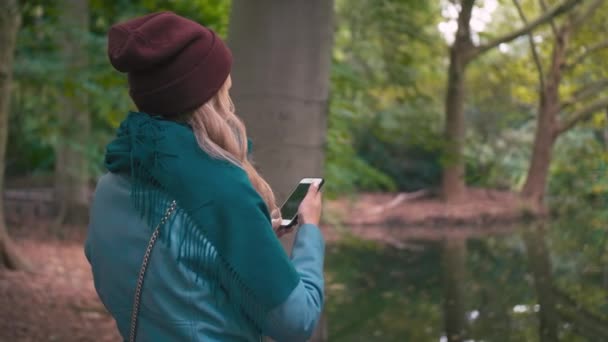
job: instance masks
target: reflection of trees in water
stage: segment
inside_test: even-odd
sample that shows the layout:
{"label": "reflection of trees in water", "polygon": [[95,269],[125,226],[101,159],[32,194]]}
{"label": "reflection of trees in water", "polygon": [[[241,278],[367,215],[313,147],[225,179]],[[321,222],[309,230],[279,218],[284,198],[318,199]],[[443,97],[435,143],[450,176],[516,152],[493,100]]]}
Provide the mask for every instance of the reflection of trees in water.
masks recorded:
{"label": "reflection of trees in water", "polygon": [[[491,227],[451,227],[437,228],[434,233],[443,240],[440,246],[441,260],[441,274],[443,294],[444,330],[448,341],[460,341],[479,338],[484,339],[489,337],[494,338],[508,339],[510,326],[509,308],[502,292],[501,279],[504,269],[498,267],[501,262],[490,254],[485,239],[492,236],[502,236],[513,233],[516,227],[511,224],[502,225],[498,224]],[[468,270],[470,266],[474,266],[474,270]]]}
{"label": "reflection of trees in water", "polygon": [[443,290],[444,325],[448,341],[452,342],[464,340],[466,333],[465,306],[464,300],[466,279],[466,260],[467,252],[465,239],[450,239],[443,242],[442,246],[441,259]]}
{"label": "reflection of trees in water", "polygon": [[568,326],[571,331],[577,335],[584,337],[590,341],[608,341],[608,321],[587,309],[584,304],[579,302],[571,295],[557,286],[552,275],[552,268],[550,254],[546,241],[547,227],[543,221],[531,227],[523,233],[523,236],[527,251],[529,268],[534,278],[535,288],[540,307],[539,311],[540,331],[541,341],[556,341],[559,334],[560,327]]}
{"label": "reflection of trees in water", "polygon": [[[524,251],[502,240],[498,244],[490,243],[488,239],[467,241],[466,237],[459,239],[445,239],[441,245],[441,259],[444,329],[448,341],[462,341],[466,339],[479,339],[516,340],[522,338],[530,338],[544,342],[572,338],[576,335],[590,341],[608,341],[608,321],[588,308],[573,296],[556,285],[556,277],[565,275],[560,273],[554,275],[552,270],[551,255],[546,238],[548,226],[545,222],[537,222],[526,228],[522,233],[519,241],[523,242]],[[526,272],[531,278],[531,284],[525,281]],[[534,318],[538,318],[538,325],[532,323]],[[577,280],[577,275],[567,275]],[[518,313],[516,307],[524,312]]]}
{"label": "reflection of trees in water", "polygon": [[523,239],[526,246],[526,250],[528,259],[528,266],[534,280],[535,289],[538,300],[540,306],[539,313],[540,324],[539,329],[540,341],[544,342],[557,341],[558,331],[558,319],[553,291],[553,284],[551,270],[551,262],[544,238],[545,227],[543,222],[533,226],[529,229],[523,232]]}
{"label": "reflection of trees in water", "polygon": [[[480,340],[491,341],[608,341],[608,310],[603,272],[608,238],[604,229],[595,228],[589,224],[590,218],[573,217],[552,222],[530,222],[520,230],[497,229],[493,227],[446,227],[404,228],[396,235],[397,227],[385,227],[383,232],[401,244],[377,243],[356,239],[334,250],[328,258],[331,278],[329,287],[340,285],[330,305],[333,319],[330,340],[416,341],[437,340],[443,335],[450,341]],[[381,226],[372,231],[381,233]]]}

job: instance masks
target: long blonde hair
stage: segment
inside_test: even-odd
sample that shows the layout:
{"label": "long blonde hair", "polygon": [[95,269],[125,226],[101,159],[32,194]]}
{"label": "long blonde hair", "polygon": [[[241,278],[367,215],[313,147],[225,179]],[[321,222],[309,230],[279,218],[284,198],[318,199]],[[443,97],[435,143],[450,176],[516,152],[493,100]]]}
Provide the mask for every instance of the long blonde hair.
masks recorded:
{"label": "long blonde hair", "polygon": [[188,117],[187,121],[193,130],[199,145],[211,157],[230,162],[244,170],[247,174],[253,186],[263,199],[267,206],[270,213],[275,214],[277,207],[274,193],[268,184],[255,169],[248,158],[248,143],[245,125],[235,113],[234,105],[229,95],[229,91],[232,82],[229,75],[226,81],[215,96],[197,109]]}

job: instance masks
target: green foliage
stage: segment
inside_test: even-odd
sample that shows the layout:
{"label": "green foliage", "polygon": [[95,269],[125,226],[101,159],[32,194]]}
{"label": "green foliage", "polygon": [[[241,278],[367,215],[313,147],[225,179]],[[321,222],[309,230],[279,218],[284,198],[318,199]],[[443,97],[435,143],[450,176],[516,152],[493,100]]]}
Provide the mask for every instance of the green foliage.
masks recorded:
{"label": "green foliage", "polygon": [[65,139],[57,123],[57,116],[61,114],[60,95],[71,96],[85,95],[87,99],[86,106],[91,117],[93,130],[88,145],[84,146],[93,174],[101,173],[105,145],[128,110],[135,108],[128,95],[126,77],[113,69],[107,60],[106,45],[106,32],[113,23],[159,10],[169,10],[203,23],[216,30],[221,35],[226,35],[230,6],[229,0],[170,1],[106,1],[90,0],[90,29],[86,32],[72,32],[87,48],[87,66],[78,73],[69,72],[70,68],[60,54],[58,37],[63,30],[73,30],[60,25],[58,2],[29,0],[22,3],[23,23],[18,39],[15,61],[13,96],[7,154],[7,176],[12,176],[52,171],[54,162],[53,147],[58,139]]}
{"label": "green foliage", "polygon": [[357,190],[377,191],[408,190],[436,185],[438,181],[440,138],[438,133],[440,124],[439,107],[440,99],[436,97],[436,86],[441,86],[441,74],[433,63],[440,63],[438,51],[438,37],[434,25],[437,19],[432,12],[437,9],[430,3],[398,0],[380,2],[357,0],[357,1],[336,1],[337,28],[335,34],[334,59],[332,74],[332,93],[329,117],[327,167],[328,185],[335,184],[330,190],[340,193]]}
{"label": "green foliage", "polygon": [[[357,154],[354,144],[353,130],[362,126],[362,108],[366,105],[360,101],[351,102],[338,96],[334,96],[331,103],[327,139],[326,164],[327,191],[330,195],[343,193],[357,189],[395,190],[395,185],[392,179],[367,163]],[[349,91],[358,80],[349,66],[339,64],[334,67],[332,77],[333,84],[342,87],[342,90]]]}
{"label": "green foliage", "polygon": [[549,191],[553,200],[563,206],[576,206],[582,202],[598,206],[605,205],[608,197],[608,158],[608,141],[604,140],[604,129],[581,128],[573,131],[562,137],[556,147],[556,157],[552,165],[551,172],[552,176],[549,185]]}
{"label": "green foliage", "polygon": [[[358,191],[407,191],[438,186],[441,169],[442,151],[443,100],[447,51],[445,39],[436,28],[443,20],[441,3],[407,0],[336,0],[336,19],[326,155],[327,191],[334,195]],[[87,43],[88,65],[82,72],[69,74],[58,48],[58,34],[65,29],[58,20],[60,9],[57,2],[45,0],[26,0],[22,2],[23,26],[18,38],[7,159],[7,173],[9,177],[35,172],[51,172],[54,161],[53,145],[62,137],[56,120],[63,107],[58,101],[60,95],[86,94],[93,127],[89,144],[85,147],[93,173],[101,172],[104,147],[119,122],[133,105],[128,97],[126,77],[112,69],[106,58],[106,33],[111,24],[154,11],[169,10],[206,24],[226,37],[231,2],[227,0],[164,0],[112,1],[90,0],[90,30],[73,34]],[[538,79],[535,67],[530,58],[527,39],[523,37],[509,44],[507,50],[494,50],[475,61],[468,69],[466,115],[468,131],[466,149],[467,181],[470,185],[518,190],[525,180],[535,126]],[[606,192],[599,189],[604,177],[580,176],[582,168],[597,169],[602,153],[600,140],[590,138],[590,129],[597,133],[606,123],[598,122],[584,132],[576,132],[566,137],[568,148],[557,147],[549,192],[556,198],[564,198],[563,194],[578,194],[586,200],[594,200]],[[565,77],[562,95],[565,99],[587,81],[594,81],[604,74],[606,51],[599,51]],[[479,33],[479,40],[484,41],[521,25],[513,6],[501,2],[485,32]],[[601,35],[593,27],[605,30],[603,16],[598,14],[573,37],[574,52],[598,41]],[[546,61],[550,55],[552,34],[548,25],[534,31],[544,41],[538,45],[541,57]],[[523,1],[529,19],[541,12],[538,3]],[[585,156],[582,162],[572,163],[571,156]]]}
{"label": "green foliage", "polygon": [[104,33],[110,25],[137,16],[159,11],[170,11],[198,22],[212,29],[222,36],[226,38],[231,5],[231,1],[227,0],[141,0],[134,1],[124,0],[114,1],[90,0],[95,31],[98,33]]}
{"label": "green foliage", "polygon": [[367,163],[373,165],[393,179],[400,190],[410,191],[437,186],[440,179],[441,138],[434,126],[439,121],[437,112],[428,111],[423,105],[417,106],[414,99],[412,102],[380,113],[369,121],[365,129],[360,129],[355,133],[358,138],[357,149]]}

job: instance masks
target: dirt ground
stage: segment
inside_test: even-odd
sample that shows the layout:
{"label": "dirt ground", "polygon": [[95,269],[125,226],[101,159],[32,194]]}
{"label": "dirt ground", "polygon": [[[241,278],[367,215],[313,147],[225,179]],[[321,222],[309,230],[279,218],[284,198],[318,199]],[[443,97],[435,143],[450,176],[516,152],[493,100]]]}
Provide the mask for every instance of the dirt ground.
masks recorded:
{"label": "dirt ground", "polygon": [[483,236],[505,234],[517,229],[524,214],[518,195],[512,192],[482,189],[468,189],[466,195],[467,201],[457,204],[447,204],[425,191],[398,194],[378,193],[361,194],[351,198],[344,198],[326,203],[325,216],[328,226],[324,228],[325,238],[331,241],[339,239],[345,234],[351,234],[366,239],[378,241],[400,248],[407,248],[408,241],[423,240],[438,240],[454,238],[478,238]]}
{"label": "dirt ground", "polygon": [[0,269],[0,341],[119,341],[120,337],[116,330],[114,323],[98,299],[95,292],[88,264],[83,252],[84,228],[67,227],[68,234],[61,239],[50,233],[43,223],[34,228],[22,227],[10,230],[20,252],[26,256],[34,272],[11,272]]}
{"label": "dirt ground", "polygon": [[346,198],[327,203],[327,207],[333,214],[339,216],[347,225],[385,225],[406,227],[419,226],[480,226],[491,223],[515,221],[520,219],[524,208],[517,194],[512,192],[487,189],[468,188],[465,196],[466,200],[457,204],[446,204],[425,190],[412,193],[370,193],[358,195],[350,199]]}
{"label": "dirt ground", "polygon": [[[41,220],[31,221],[10,226],[9,232],[15,241],[18,249],[31,262],[33,272],[11,272],[0,269],[0,341],[116,341],[120,340],[113,321],[98,299],[94,290],[88,263],[85,258],[82,245],[85,235],[85,227],[63,227],[60,235]],[[513,228],[508,225],[503,227],[494,223],[518,220],[520,212],[515,195],[505,192],[478,190],[471,190],[466,203],[457,206],[444,204],[424,193],[413,194],[366,194],[351,200],[344,199],[327,203],[326,216],[332,217],[323,228],[326,239],[330,242],[339,239],[344,232],[402,247],[408,247],[403,242],[412,239],[441,239],[456,235],[482,235],[488,233],[497,234],[496,229],[508,231]],[[343,224],[337,224],[336,219],[344,220]]]}

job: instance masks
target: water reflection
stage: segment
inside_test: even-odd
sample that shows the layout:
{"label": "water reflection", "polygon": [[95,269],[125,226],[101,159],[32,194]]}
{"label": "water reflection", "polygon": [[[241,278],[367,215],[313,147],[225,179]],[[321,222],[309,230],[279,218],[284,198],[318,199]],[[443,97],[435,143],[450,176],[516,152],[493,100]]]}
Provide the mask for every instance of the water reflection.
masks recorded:
{"label": "water reflection", "polygon": [[558,331],[558,319],[553,291],[553,281],[551,263],[548,250],[545,241],[545,224],[540,223],[531,226],[522,233],[523,239],[527,253],[528,269],[532,275],[538,304],[539,330],[540,341],[544,342],[557,341]]}
{"label": "water reflection", "polygon": [[[605,226],[590,218],[583,221],[574,219],[529,224],[523,227],[513,227],[509,231],[487,229],[501,234],[453,234],[434,239],[421,239],[417,236],[401,238],[400,248],[350,237],[338,245],[330,246],[327,260],[329,335],[331,341],[608,341],[608,290],[606,278],[608,261],[607,237]],[[429,228],[441,235],[441,228]]]}
{"label": "water reflection", "polygon": [[[465,290],[467,280],[466,253],[467,255],[466,238],[460,237],[443,241],[441,245],[441,267],[443,291],[443,306],[446,337],[447,341],[461,341],[467,336],[466,329]],[[479,311],[475,310],[475,314],[469,316],[469,320],[477,319]]]}

